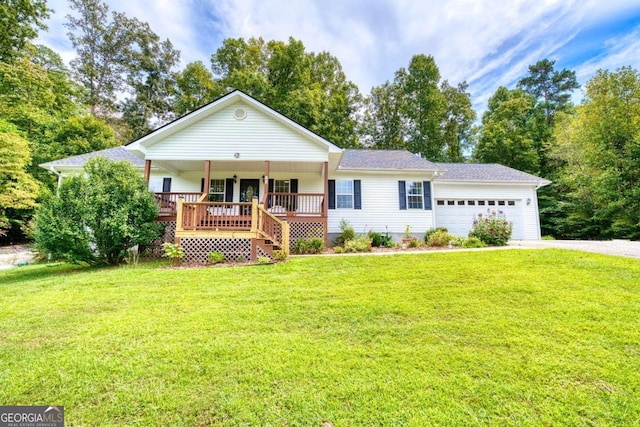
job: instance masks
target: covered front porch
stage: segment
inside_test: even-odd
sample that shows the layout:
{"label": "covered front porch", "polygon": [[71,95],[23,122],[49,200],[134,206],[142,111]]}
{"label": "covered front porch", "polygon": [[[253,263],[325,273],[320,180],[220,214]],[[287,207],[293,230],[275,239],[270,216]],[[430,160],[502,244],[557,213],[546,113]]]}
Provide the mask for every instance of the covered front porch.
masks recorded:
{"label": "covered front porch", "polygon": [[[273,256],[273,250],[282,250],[288,255],[290,247],[300,238],[321,237],[327,245],[328,182],[328,162],[294,164],[287,162],[234,162],[194,161],[180,164],[180,168],[162,161],[145,160],[145,178],[150,188],[155,191],[159,212],[158,221],[174,224],[173,240],[177,243],[189,241],[193,247],[200,247],[206,242],[225,240],[225,246],[233,246],[228,240],[251,241],[251,258],[261,255]],[[199,164],[203,168],[199,171],[192,168]]]}

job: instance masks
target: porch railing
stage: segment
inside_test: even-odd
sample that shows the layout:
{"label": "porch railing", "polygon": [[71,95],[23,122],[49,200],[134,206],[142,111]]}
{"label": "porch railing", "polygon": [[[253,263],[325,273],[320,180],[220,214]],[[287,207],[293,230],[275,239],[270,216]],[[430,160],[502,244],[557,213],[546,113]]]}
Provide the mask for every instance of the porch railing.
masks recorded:
{"label": "porch railing", "polygon": [[266,198],[266,207],[269,212],[276,216],[323,216],[323,211],[324,195],[316,193],[269,193]]}
{"label": "porch railing", "polygon": [[184,192],[180,193],[170,192],[159,192],[155,193],[156,201],[159,211],[159,217],[171,217],[177,215],[178,200],[182,198],[185,202],[196,202],[202,193],[196,192]]}
{"label": "porch railing", "polygon": [[270,240],[288,254],[289,250],[289,224],[270,213],[263,205],[259,205],[257,199],[253,199],[252,203],[193,202],[187,202],[180,199],[178,203],[177,218],[177,231],[211,230],[216,231],[246,231],[255,233],[255,237],[263,237]]}
{"label": "porch railing", "polygon": [[178,212],[178,229],[183,230],[219,230],[250,231],[252,228],[252,203],[246,203],[203,202],[185,202],[181,203]]}

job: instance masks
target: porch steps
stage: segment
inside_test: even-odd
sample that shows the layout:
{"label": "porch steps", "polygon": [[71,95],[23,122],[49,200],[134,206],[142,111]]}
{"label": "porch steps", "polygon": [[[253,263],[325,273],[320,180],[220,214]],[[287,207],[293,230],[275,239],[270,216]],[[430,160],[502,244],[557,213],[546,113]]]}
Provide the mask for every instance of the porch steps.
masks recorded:
{"label": "porch steps", "polygon": [[256,258],[254,262],[261,256],[265,256],[269,257],[272,261],[275,260],[274,254],[274,250],[280,249],[279,246],[274,244],[272,240],[262,237],[253,239],[255,246],[255,250],[251,252],[253,252]]}

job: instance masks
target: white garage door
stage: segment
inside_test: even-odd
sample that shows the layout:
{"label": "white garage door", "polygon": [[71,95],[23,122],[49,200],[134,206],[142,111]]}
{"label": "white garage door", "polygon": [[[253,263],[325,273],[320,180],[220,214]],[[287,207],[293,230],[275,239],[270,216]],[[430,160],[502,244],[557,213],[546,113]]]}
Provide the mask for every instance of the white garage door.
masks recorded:
{"label": "white garage door", "polygon": [[522,218],[522,211],[519,200],[495,199],[436,199],[435,213],[436,227],[446,227],[451,234],[466,237],[472,227],[474,215],[482,214],[486,214],[488,210],[497,212],[502,211],[505,215],[507,220],[513,222],[513,228],[512,239],[520,240],[524,237]]}

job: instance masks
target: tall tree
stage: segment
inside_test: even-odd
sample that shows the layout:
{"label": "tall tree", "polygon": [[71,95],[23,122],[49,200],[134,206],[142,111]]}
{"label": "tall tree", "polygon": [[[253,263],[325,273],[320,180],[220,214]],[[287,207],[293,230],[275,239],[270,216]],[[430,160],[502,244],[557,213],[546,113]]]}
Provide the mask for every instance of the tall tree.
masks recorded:
{"label": "tall tree", "polygon": [[173,101],[173,105],[172,109],[177,116],[181,116],[202,106],[214,100],[224,94],[225,90],[219,83],[215,81],[212,74],[200,60],[186,65],[185,69],[176,74],[176,93]]}
{"label": "tall tree", "polygon": [[617,237],[640,239],[640,138],[640,73],[629,67],[624,67],[614,72],[601,70],[587,83],[583,105],[579,107],[576,115],[568,116],[556,129],[557,144],[552,151],[553,155],[564,163],[564,168],[558,179],[565,189],[562,201],[568,214],[561,222],[566,235],[574,237],[605,238]]}
{"label": "tall tree", "polygon": [[488,109],[483,115],[481,132],[473,156],[475,160],[487,163],[498,163],[531,173],[536,173],[539,166],[539,160],[532,136],[535,121],[534,98],[520,89],[510,90],[504,87],[499,87],[496,92],[489,100]]}
{"label": "tall tree", "polygon": [[16,57],[21,55],[29,41],[37,37],[38,30],[47,28],[44,22],[49,15],[50,11],[46,6],[46,0],[3,0],[0,4],[0,62],[10,62]]}
{"label": "tall tree", "polygon": [[461,82],[456,88],[452,86],[445,80],[440,87],[445,99],[446,104],[444,120],[442,124],[442,134],[444,145],[443,160],[451,162],[463,162],[472,145],[472,126],[476,118],[476,114],[472,107],[470,95],[467,91],[469,85],[465,82]]}
{"label": "tall tree", "polygon": [[211,57],[212,71],[223,87],[242,90],[291,118],[306,127],[342,147],[351,147],[359,145],[356,135],[356,116],[359,108],[360,96],[356,86],[347,79],[338,60],[327,52],[315,53],[306,52],[303,43],[292,38],[288,42],[278,41],[265,42],[262,38],[252,38],[247,41],[240,39],[226,39],[223,44]]}
{"label": "tall tree", "polygon": [[364,108],[365,112],[361,132],[364,145],[371,148],[392,150],[405,149],[404,132],[404,118],[400,107],[402,96],[397,85],[388,81],[381,85],[372,88],[369,96],[365,99]]}
{"label": "tall tree", "polygon": [[13,124],[0,120],[0,235],[4,234],[20,216],[11,211],[30,209],[35,208],[40,185],[27,171],[30,161],[30,150],[28,141],[21,136],[17,128]]}
{"label": "tall tree", "polygon": [[439,88],[440,73],[433,57],[420,54],[413,56],[407,70],[402,69],[396,73],[396,80],[399,84],[404,98],[402,105],[404,115],[407,119],[407,138],[406,143],[409,151],[420,154],[426,158],[434,161],[443,159],[444,143],[440,127],[446,106],[446,100]]}

